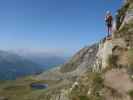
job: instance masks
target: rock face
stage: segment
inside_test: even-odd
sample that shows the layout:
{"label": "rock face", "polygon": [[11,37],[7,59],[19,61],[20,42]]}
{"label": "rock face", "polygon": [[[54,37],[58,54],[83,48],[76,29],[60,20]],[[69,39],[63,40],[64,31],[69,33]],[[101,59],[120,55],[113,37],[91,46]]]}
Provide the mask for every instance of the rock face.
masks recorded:
{"label": "rock face", "polygon": [[80,50],[77,54],[73,56],[71,60],[63,66],[62,66],[60,70],[62,73],[66,73],[75,71],[79,72],[79,71],[83,72],[87,70],[87,69],[91,69],[91,68],[95,62],[96,58],[96,56],[98,49],[98,44],[95,44],[89,47],[86,47]]}
{"label": "rock face", "polygon": [[121,25],[120,29],[122,29],[124,25],[130,23],[130,22],[133,18],[133,12],[132,5],[129,5],[128,9],[126,9],[125,15],[123,21],[122,25]]}
{"label": "rock face", "polygon": [[99,44],[99,49],[97,55],[97,62],[99,62],[99,64],[97,66],[97,70],[95,71],[100,70],[101,70],[107,67],[108,67],[108,61],[107,61],[109,56],[113,54],[113,50],[118,47],[125,48],[126,48],[126,44],[123,39],[119,38],[118,39],[114,39],[108,40],[106,42]]}
{"label": "rock face", "polygon": [[[106,72],[104,78],[105,76],[105,82],[106,86],[108,86],[116,89],[117,90],[119,91],[117,92],[123,93],[127,93],[131,88],[132,90],[133,86],[132,82],[129,77],[129,76],[126,71],[125,69],[114,69],[110,70]],[[119,83],[118,81],[119,79]]]}

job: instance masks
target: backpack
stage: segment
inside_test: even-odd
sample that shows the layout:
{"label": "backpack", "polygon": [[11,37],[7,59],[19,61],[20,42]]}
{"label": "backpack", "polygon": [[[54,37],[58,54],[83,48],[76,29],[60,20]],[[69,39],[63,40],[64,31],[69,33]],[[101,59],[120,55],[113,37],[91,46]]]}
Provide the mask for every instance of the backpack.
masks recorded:
{"label": "backpack", "polygon": [[113,18],[112,17],[110,14],[108,17],[107,15],[105,20],[108,25],[111,25],[112,23]]}

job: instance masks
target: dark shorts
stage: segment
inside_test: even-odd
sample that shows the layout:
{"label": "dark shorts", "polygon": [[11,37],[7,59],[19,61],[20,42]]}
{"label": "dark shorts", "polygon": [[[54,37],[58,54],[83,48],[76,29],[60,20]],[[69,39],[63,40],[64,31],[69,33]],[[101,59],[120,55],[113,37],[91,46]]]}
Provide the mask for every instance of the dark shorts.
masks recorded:
{"label": "dark shorts", "polygon": [[112,27],[112,24],[107,24],[108,27]]}

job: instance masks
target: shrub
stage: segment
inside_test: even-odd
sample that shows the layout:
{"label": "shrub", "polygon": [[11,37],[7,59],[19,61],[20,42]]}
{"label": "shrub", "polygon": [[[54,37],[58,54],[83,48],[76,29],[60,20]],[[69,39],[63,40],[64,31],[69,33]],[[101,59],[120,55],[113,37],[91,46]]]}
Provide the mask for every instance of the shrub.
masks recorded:
{"label": "shrub", "polygon": [[133,90],[129,91],[128,93],[132,100],[133,98]]}
{"label": "shrub", "polygon": [[60,71],[63,73],[67,72],[71,72],[77,68],[78,67],[78,63],[74,61],[72,61],[66,64],[62,67],[61,67]]}
{"label": "shrub", "polygon": [[103,77],[102,79],[101,74],[97,73],[94,78],[93,81],[93,85],[92,83],[93,87],[93,94],[96,95],[97,95],[97,94],[103,87]]}
{"label": "shrub", "polygon": [[128,52],[128,69],[131,74],[133,74],[133,49],[129,49]]}
{"label": "shrub", "polygon": [[82,100],[92,100],[90,99],[86,96],[79,96],[79,99]]}
{"label": "shrub", "polygon": [[108,60],[107,58],[108,67],[113,68],[115,67],[116,69],[117,65],[118,57],[117,55],[109,55]]}

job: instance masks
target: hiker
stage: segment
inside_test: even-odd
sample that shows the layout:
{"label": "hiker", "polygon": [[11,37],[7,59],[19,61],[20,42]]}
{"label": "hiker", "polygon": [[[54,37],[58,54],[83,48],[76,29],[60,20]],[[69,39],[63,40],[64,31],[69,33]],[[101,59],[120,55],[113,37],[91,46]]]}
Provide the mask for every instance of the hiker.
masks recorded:
{"label": "hiker", "polygon": [[113,18],[110,11],[107,11],[105,18],[105,20],[107,28],[108,33],[107,37],[109,37],[112,32],[112,28]]}

